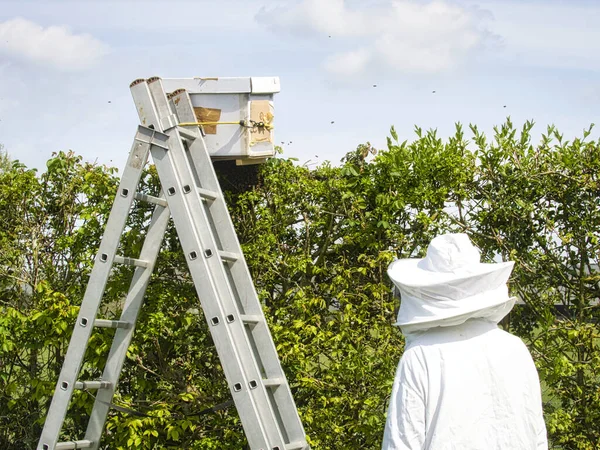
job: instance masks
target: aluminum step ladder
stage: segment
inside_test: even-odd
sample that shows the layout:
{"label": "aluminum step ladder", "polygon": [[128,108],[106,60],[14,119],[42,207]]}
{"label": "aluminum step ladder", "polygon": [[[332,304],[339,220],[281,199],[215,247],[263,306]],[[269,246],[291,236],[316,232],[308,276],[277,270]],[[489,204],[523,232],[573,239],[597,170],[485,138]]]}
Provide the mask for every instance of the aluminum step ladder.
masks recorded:
{"label": "aluminum step ladder", "polygon": [[[146,80],[135,80],[130,87],[142,124],[138,128],[106,227],[37,448],[43,450],[99,448],[102,433],[143,300],[170,217],[172,217],[237,410],[251,450],[309,450],[304,430],[244,258],[199,126],[183,127],[178,124],[197,122],[188,92],[182,89],[166,96],[160,78]],[[156,204],[140,255],[136,258],[117,255],[119,241],[134,199]],[[113,264],[132,264],[135,268],[120,320],[106,320],[96,317]],[[74,389],[96,389],[97,394],[84,439],[58,443],[61,430]],[[117,328],[101,381],[77,381],[88,342],[95,327]],[[136,190],[150,153],[155,164],[163,191],[159,197],[140,194]]]}

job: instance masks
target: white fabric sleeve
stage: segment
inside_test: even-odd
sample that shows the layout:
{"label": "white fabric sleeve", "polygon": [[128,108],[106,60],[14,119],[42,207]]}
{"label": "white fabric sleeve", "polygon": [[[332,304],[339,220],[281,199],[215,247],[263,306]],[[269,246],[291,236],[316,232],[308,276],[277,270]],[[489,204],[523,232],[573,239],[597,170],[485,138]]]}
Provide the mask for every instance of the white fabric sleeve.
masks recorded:
{"label": "white fabric sleeve", "polygon": [[518,339],[520,349],[522,350],[521,366],[522,370],[525,375],[524,381],[528,391],[532,396],[529,407],[529,411],[531,415],[531,421],[535,427],[535,441],[536,445],[535,450],[548,450],[547,431],[543,414],[542,397],[539,376],[531,354],[521,339]]}
{"label": "white fabric sleeve", "polygon": [[530,374],[532,390],[535,392],[535,404],[540,406],[534,413],[537,419],[536,423],[537,443],[536,450],[548,450],[548,446],[547,431],[544,419],[542,405],[542,401],[541,388],[538,374],[534,363],[530,356],[531,363],[530,366]]}
{"label": "white fabric sleeve", "polygon": [[382,450],[422,450],[424,446],[426,430],[425,415],[425,408],[426,394],[425,390],[426,380],[426,373],[422,359],[422,355],[414,349],[409,349],[402,357],[397,369],[388,410],[382,446]]}

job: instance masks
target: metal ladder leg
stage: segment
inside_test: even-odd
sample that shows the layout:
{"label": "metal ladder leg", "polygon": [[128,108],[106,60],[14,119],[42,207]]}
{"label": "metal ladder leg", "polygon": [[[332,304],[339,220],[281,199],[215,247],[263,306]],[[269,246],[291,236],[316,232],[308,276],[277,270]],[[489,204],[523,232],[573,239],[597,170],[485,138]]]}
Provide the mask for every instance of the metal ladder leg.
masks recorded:
{"label": "metal ladder leg", "polygon": [[[201,206],[201,200],[198,193],[193,187],[193,179],[190,172],[182,174],[176,169],[175,152],[181,158],[182,149],[175,149],[172,145],[167,149],[153,145],[151,151],[160,177],[163,183],[177,232],[206,317],[209,323],[211,334],[220,356],[221,362],[245,430],[252,448],[270,449],[266,429],[249,387],[256,388],[258,384],[251,385],[240,361],[240,351],[226,324],[226,315],[219,297],[219,289],[211,273],[211,263],[222,265],[221,260],[215,245],[209,242],[195,223],[192,216],[198,213]],[[192,197],[192,206],[183,197]],[[169,136],[165,135],[165,142],[173,140]]]}
{"label": "metal ladder leg", "polygon": [[[89,339],[95,326],[105,326],[109,322],[96,319],[97,314],[112,267],[114,263],[130,263],[148,265],[153,265],[154,261],[149,262],[115,255],[127,219],[142,172],[149,155],[150,141],[147,130],[140,130],[136,134],[106,226],[105,231],[90,277],[57,384],[37,448],[39,450],[67,449],[74,448],[91,448],[93,443],[89,439],[61,443],[57,442],[74,389],[85,387],[77,379],[82,366]],[[86,388],[107,389],[110,383],[103,381],[86,383]]]}
{"label": "metal ladder leg", "polygon": [[[308,449],[303,428],[265,320],[245,262],[209,156],[200,137],[184,133],[191,144],[190,154],[193,161],[189,161],[178,128],[171,126],[184,118],[173,118],[159,79],[152,79],[148,85],[158,117],[157,121],[167,127],[168,153],[155,146],[150,149],[162,182],[170,184],[171,196],[167,196],[182,245],[189,256],[188,263],[214,339],[248,439],[252,449]],[[247,407],[241,394],[248,388],[255,407]],[[194,230],[184,230],[193,221],[198,242],[188,241]],[[212,302],[218,302],[221,315],[211,315]],[[173,105],[187,104],[192,115],[191,103],[173,97]],[[202,264],[196,261],[199,248],[203,253]],[[257,429],[253,424],[256,420],[255,413],[263,426]],[[205,183],[198,189],[195,182]],[[242,380],[235,377],[241,371]],[[265,439],[269,447],[263,447]]]}
{"label": "metal ladder leg", "polygon": [[[151,147],[152,157],[162,184],[182,247],[211,332],[212,337],[219,354],[221,362],[251,447],[258,449],[271,449],[267,433],[277,432],[275,425],[266,430],[263,418],[257,409],[254,397],[249,390],[258,387],[255,376],[251,381],[245,375],[243,365],[239,362],[240,352],[228,327],[224,327],[226,315],[222,307],[217,286],[211,272],[211,263],[221,265],[220,255],[216,254],[216,247],[206,235],[206,229],[197,224],[198,216],[202,214],[202,200],[195,186],[195,181],[185,157],[183,144],[176,128],[171,127],[171,135],[156,133],[156,144]],[[149,83],[138,83],[132,89],[137,105],[153,105],[152,109],[144,108],[146,115],[142,122],[161,125],[162,123],[173,124],[174,120],[166,115],[150,117],[148,111],[165,110],[168,106],[166,97],[160,85],[160,79]],[[159,89],[153,99],[150,89],[150,84]]]}
{"label": "metal ladder leg", "polygon": [[[255,356],[264,373],[265,378],[264,383],[267,387],[272,406],[288,439],[287,448],[308,448],[303,427],[290,389],[283,371],[252,280],[245,259],[242,257],[234,263],[224,266],[234,288],[241,319],[245,322],[248,338],[252,343],[252,348],[257,350]],[[199,190],[219,193],[214,200],[205,203],[205,209],[223,251],[232,254],[242,254],[241,248],[208,152],[202,139],[194,139],[188,152],[190,159],[201,185]],[[189,95],[184,91],[172,95],[171,102],[180,122],[194,122],[195,116]],[[199,129],[192,130],[200,137]]]}
{"label": "metal ladder leg", "polygon": [[108,387],[97,392],[96,397],[84,439],[94,442],[90,448],[94,450],[98,449],[110,406],[134,331],[137,318],[143,302],[145,293],[150,280],[170,217],[170,212],[164,198],[151,199],[157,204],[154,211],[140,255],[140,259],[149,263],[146,267],[136,267],[119,321],[108,324],[117,328],[101,380],[109,382]]}

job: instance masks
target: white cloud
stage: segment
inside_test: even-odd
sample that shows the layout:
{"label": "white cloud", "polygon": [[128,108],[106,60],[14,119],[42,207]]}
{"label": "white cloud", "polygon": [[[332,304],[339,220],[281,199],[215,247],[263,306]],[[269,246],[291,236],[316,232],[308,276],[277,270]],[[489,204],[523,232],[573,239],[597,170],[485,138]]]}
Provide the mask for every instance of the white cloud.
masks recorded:
{"label": "white cloud", "polygon": [[453,69],[470,56],[490,42],[496,42],[497,38],[483,27],[490,14],[477,9],[462,7],[444,0],[435,0],[426,2],[414,0],[393,0],[374,4],[370,2],[361,2],[362,8],[350,6],[347,0],[302,0],[290,6],[282,6],[270,9],[263,8],[256,17],[258,21],[274,32],[285,32],[303,36],[312,35],[332,36],[336,42],[342,41],[348,48],[334,50],[324,63],[325,69],[335,74],[358,75],[371,68],[378,69],[385,68],[404,73],[435,73]]}
{"label": "white cloud", "polygon": [[504,51],[502,55],[503,60],[510,64],[538,67],[546,69],[591,70],[596,71],[600,70],[600,60],[597,56],[600,52],[600,29],[597,25],[600,21],[600,2],[594,1],[545,1],[542,8],[537,2],[517,0],[479,0],[484,2],[485,7],[493,8],[495,20],[494,29],[503,36]]}
{"label": "white cloud", "polygon": [[367,14],[360,10],[355,11],[346,7],[344,0],[303,0],[292,5],[280,6],[270,9],[262,8],[257,15],[257,20],[274,31],[286,31],[298,34],[310,34],[317,33],[325,35],[346,36],[353,36],[362,33],[367,34],[366,26],[369,18]]}
{"label": "white cloud", "polygon": [[50,26],[45,28],[31,21],[21,18],[16,18],[0,23],[0,52],[17,58],[67,71],[78,70],[90,67],[108,52],[108,46],[102,42],[88,34],[74,34],[67,28],[63,26]]}
{"label": "white cloud", "polygon": [[330,73],[342,75],[349,74],[363,73],[367,69],[368,65],[372,60],[372,55],[370,49],[364,48],[358,49],[336,54],[335,54],[326,61],[324,66]]}

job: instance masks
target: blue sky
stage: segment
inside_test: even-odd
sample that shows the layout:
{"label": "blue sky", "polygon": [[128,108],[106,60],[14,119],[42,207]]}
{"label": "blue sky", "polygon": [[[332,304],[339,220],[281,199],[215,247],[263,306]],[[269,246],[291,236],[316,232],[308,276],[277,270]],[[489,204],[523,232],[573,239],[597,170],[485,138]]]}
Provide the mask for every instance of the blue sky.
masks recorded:
{"label": "blue sky", "polygon": [[336,163],[359,144],[368,141],[383,149],[390,125],[394,125],[402,139],[413,139],[413,127],[437,128],[442,137],[452,133],[455,122],[474,123],[487,132],[509,115],[518,126],[528,119],[535,119],[537,136],[552,122],[569,138],[581,135],[581,130],[600,117],[600,1],[400,0],[258,0],[184,1],[0,0],[0,141],[12,157],[42,169],[53,151],[72,149],[87,160],[121,167],[125,162],[137,124],[137,115],[128,89],[131,80],[151,77],[280,76],[282,91],[275,96],[276,140],[286,142],[283,153],[310,165],[327,160]]}

